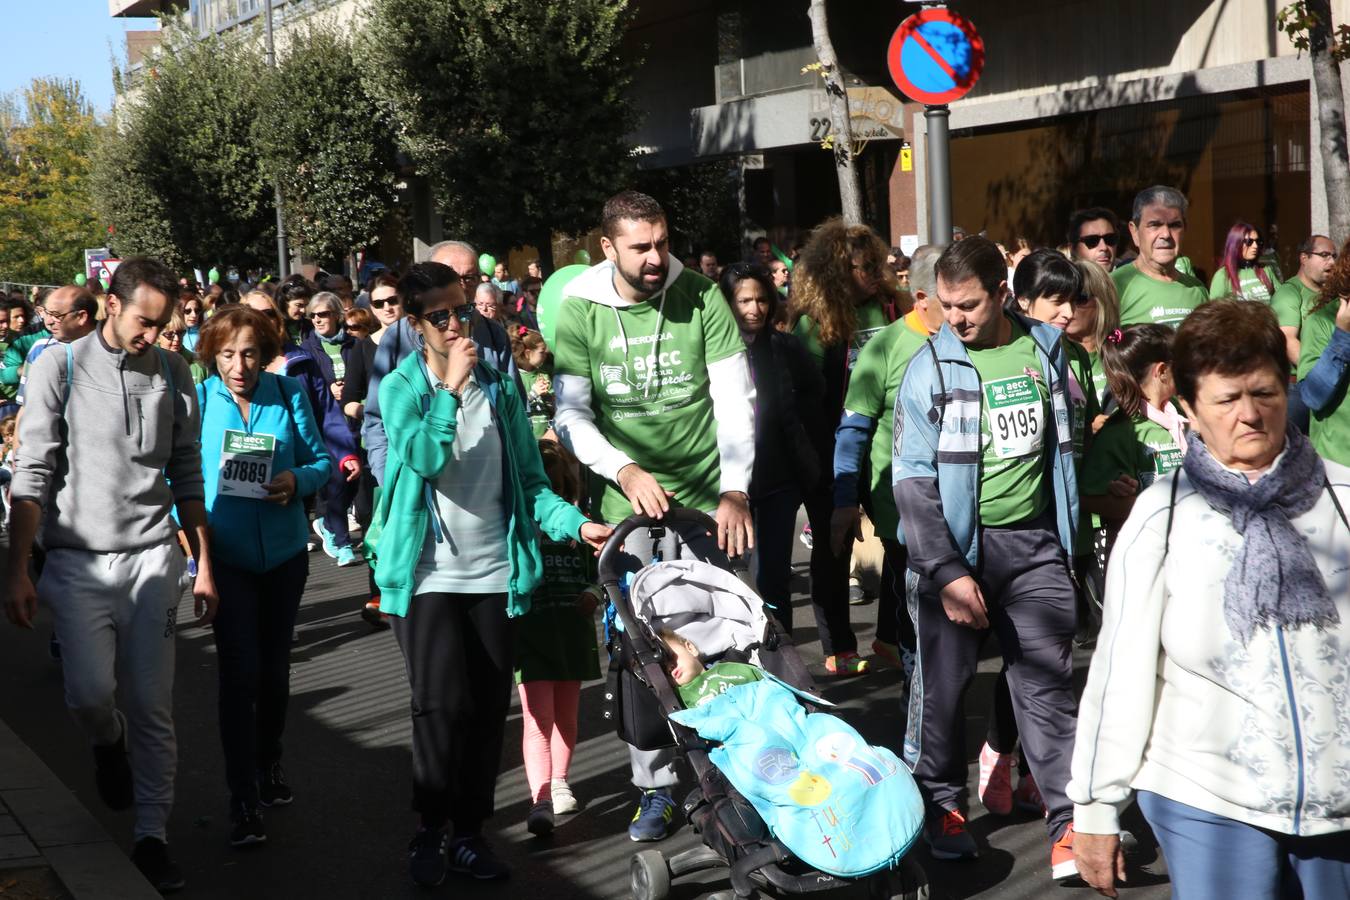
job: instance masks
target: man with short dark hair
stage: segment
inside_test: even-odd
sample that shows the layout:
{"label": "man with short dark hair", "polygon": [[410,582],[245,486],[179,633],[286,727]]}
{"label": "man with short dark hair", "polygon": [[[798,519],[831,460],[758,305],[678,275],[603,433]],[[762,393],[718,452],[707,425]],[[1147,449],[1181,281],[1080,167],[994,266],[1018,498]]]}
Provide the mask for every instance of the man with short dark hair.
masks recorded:
{"label": "man with short dark hair", "polygon": [[[185,561],[176,541],[175,507],[198,567],[194,590],[199,624],[211,623],[218,600],[212,572],[204,499],[197,394],[185,360],[154,345],[173,314],[178,290],[174,273],[158,260],[136,257],[123,262],[111,280],[102,327],[38,359],[28,376],[19,461],[12,485],[13,521],[6,614],[15,625],[31,629],[40,598],[51,610],[60,644],[67,705],[93,746],[99,795],[111,809],[136,808],[134,861],[154,886],[165,892],[183,887],[183,878],[168,853],[165,830],[172,803],[177,757],[172,712],[175,628]],[[41,523],[46,562],[37,588],[31,582],[28,563]],[[124,708],[116,707],[120,687]]]}
{"label": "man with short dark hair", "polygon": [[[554,349],[556,400],[555,426],[562,442],[604,482],[597,505],[604,522],[617,523],[634,513],[660,519],[673,504],[716,515],[718,545],[729,555],[740,555],[754,543],[747,493],[754,457],[754,388],[737,325],[717,285],[670,257],[665,213],[653,197],[625,190],[605,204],[601,242],[606,258],[564,286]],[[628,833],[634,841],[660,840],[667,835],[673,814],[674,754],[670,751],[629,750],[634,785],[644,792]],[[645,530],[628,538],[625,550],[645,563],[653,554]],[[667,549],[667,558],[686,552],[674,540]]]}
{"label": "man with short dark hair", "polygon": [[771,261],[775,258],[772,249],[772,242],[766,237],[762,236],[755,239],[752,246],[752,256],[751,261],[766,268],[770,265]]}
{"label": "man with short dark hair", "polygon": [[1208,301],[1208,291],[1200,281],[1178,266],[1185,229],[1188,203],[1184,195],[1175,188],[1159,185],[1142,190],[1135,198],[1129,228],[1131,237],[1140,253],[1131,264],[1121,266],[1111,273],[1118,292],[1121,324],[1156,323],[1175,327],[1194,309]]}
{"label": "man with short dark hair", "polygon": [[699,259],[699,265],[701,273],[706,277],[715,282],[719,278],[720,272],[720,265],[716,253],[711,250],[705,250],[701,255]]}
{"label": "man with short dark hair", "polygon": [[965,825],[966,749],[962,700],[989,629],[998,631],[1024,752],[1047,807],[1053,878],[1074,874],[1072,804],[1065,795],[1075,724],[1072,657],[1076,594],[1068,572],[1079,518],[1067,359],[1060,330],[1007,309],[1006,262],[997,246],[983,237],[970,237],[945,249],[936,265],[936,289],[946,321],[935,336],[910,359],[895,405],[894,495],[911,573],[908,602],[916,627],[919,654],[911,692],[904,752],[928,807],[925,835],[937,859],[974,858],[978,850]]}
{"label": "man with short dark hair", "polygon": [[1075,211],[1070,218],[1067,237],[1073,259],[1091,260],[1101,266],[1109,273],[1114,267],[1121,239],[1121,224],[1115,213],[1105,207],[1092,207]]}

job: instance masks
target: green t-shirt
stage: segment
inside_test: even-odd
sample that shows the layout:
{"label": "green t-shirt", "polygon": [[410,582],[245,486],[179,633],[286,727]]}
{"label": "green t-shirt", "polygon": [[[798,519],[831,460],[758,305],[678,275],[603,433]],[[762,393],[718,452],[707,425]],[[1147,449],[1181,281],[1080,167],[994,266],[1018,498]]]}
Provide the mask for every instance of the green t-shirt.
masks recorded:
{"label": "green t-shirt", "polygon": [[1035,341],[1019,323],[1013,320],[1011,340],[1003,346],[987,349],[969,349],[968,354],[981,379],[981,442],[982,454],[979,507],[981,525],[1000,528],[1040,516],[1049,502],[1045,481],[1044,456],[1047,430],[1051,432],[1050,446],[1054,448],[1054,426],[1045,373],[1041,370]]}
{"label": "green t-shirt", "polygon": [[320,338],[320,344],[329,358],[334,372],[334,381],[341,381],[345,376],[345,363],[341,354],[341,344],[327,341]]}
{"label": "green t-shirt", "polygon": [[[659,298],[619,309],[576,297],[566,297],[558,315],[554,364],[556,373],[590,378],[595,423],[602,436],[654,477],[664,489],[672,492],[677,505],[712,512],[720,498],[720,466],[713,406],[709,390],[708,366],[746,350],[734,319],[717,286],[686,269],[665,292],[664,308],[658,315]],[[605,482],[599,508],[605,522],[616,523],[632,514],[632,505],[615,484]]]}
{"label": "green t-shirt", "polygon": [[871,439],[868,470],[873,523],[877,534],[892,540],[898,534],[899,521],[892,488],[892,440],[894,432],[894,409],[897,391],[909,361],[924,344],[927,335],[917,333],[906,318],[887,325],[861,349],[851,376],[844,404],[846,411],[861,414],[876,421],[877,427]]}
{"label": "green t-shirt", "polygon": [[1158,281],[1144,274],[1132,263],[1115,269],[1111,274],[1120,300],[1120,321],[1122,326],[1141,323],[1155,323],[1176,326],[1190,313],[1208,300],[1208,295],[1202,283],[1192,275],[1178,270],[1176,281],[1168,282]]}
{"label": "green t-shirt", "polygon": [[1157,478],[1178,468],[1182,461],[1182,451],[1169,431],[1146,417],[1135,418],[1125,416],[1123,412],[1113,416],[1096,435],[1087,453],[1082,469],[1081,494],[1096,496],[1106,495],[1110,484],[1123,474],[1138,480],[1141,490],[1152,484]]}
{"label": "green t-shirt", "polygon": [[179,351],[181,355],[188,364],[189,368],[194,384],[202,384],[211,376],[205,365],[200,362],[192,352],[184,349]]}
{"label": "green t-shirt", "polygon": [[[1239,268],[1239,277],[1240,291],[1235,294],[1232,290],[1227,270],[1221,267],[1212,278],[1209,293],[1209,299],[1223,299],[1231,296],[1235,299],[1271,304],[1272,292],[1261,280],[1256,268],[1250,267]],[[1267,269],[1266,273],[1273,286],[1278,288],[1279,283],[1274,274]]]}
{"label": "green t-shirt", "polygon": [[[1344,465],[1350,465],[1350,403],[1346,400],[1347,388],[1342,386],[1339,397],[1323,412],[1314,412],[1311,417],[1310,436],[1314,447],[1321,456]],[[1336,328],[1335,318],[1339,305],[1335,300],[1304,318],[1301,335],[1301,354],[1298,369],[1299,381],[1305,379],[1326,349]]]}
{"label": "green t-shirt", "polygon": [[533,433],[536,440],[541,439],[547,431],[555,413],[555,399],[553,391],[550,368],[546,365],[534,372],[520,370],[520,375],[526,390],[527,413],[530,420]]}
{"label": "green t-shirt", "polygon": [[[852,334],[847,359],[847,367],[850,373],[857,363],[859,354],[865,345],[889,324],[885,310],[879,302],[871,300],[856,310],[856,327]],[[807,350],[816,361],[823,365],[826,355],[826,351],[817,338],[818,327],[814,320],[804,316],[799,319],[793,333],[802,341]]]}
{"label": "green t-shirt", "polygon": [[[17,394],[17,384],[12,385],[6,384],[0,384],[0,401],[13,401]],[[0,357],[2,357],[9,346],[10,340],[0,340]]]}
{"label": "green t-shirt", "polygon": [[517,683],[539,680],[577,681],[594,679],[600,676],[595,623],[593,617],[582,612],[577,603],[581,594],[589,588],[599,600],[601,593],[594,585],[596,576],[594,555],[584,546],[541,538],[540,545],[544,568],[544,580],[532,598],[531,610],[516,621],[515,678]]}
{"label": "green t-shirt", "polygon": [[1321,291],[1307,286],[1300,277],[1295,276],[1277,287],[1270,304],[1281,327],[1291,327],[1301,330],[1303,321],[1319,298]]}
{"label": "green t-shirt", "polygon": [[743,663],[723,662],[712,666],[687,684],[678,687],[678,692],[686,708],[692,709],[705,704],[726,691],[731,687],[762,680],[763,676],[762,671],[755,666]]}

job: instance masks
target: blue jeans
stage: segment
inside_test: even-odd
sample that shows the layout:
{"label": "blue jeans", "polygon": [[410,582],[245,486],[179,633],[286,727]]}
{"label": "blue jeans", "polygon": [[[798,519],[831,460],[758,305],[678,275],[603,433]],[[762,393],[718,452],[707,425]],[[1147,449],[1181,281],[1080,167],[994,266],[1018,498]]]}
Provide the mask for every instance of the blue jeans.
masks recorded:
{"label": "blue jeans", "polygon": [[1165,854],[1176,900],[1297,900],[1343,900],[1350,895],[1350,831],[1307,838],[1280,834],[1200,810],[1151,792],[1139,791],[1137,799]]}

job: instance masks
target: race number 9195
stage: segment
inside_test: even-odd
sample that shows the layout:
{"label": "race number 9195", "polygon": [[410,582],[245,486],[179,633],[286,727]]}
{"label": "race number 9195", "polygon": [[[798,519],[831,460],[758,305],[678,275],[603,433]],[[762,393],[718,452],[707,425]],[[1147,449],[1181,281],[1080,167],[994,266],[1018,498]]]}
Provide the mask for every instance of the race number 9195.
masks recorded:
{"label": "race number 9195", "polygon": [[1039,426],[1036,416],[1025,407],[1006,412],[1000,412],[995,415],[995,424],[998,430],[1000,440],[1006,441],[1012,438],[1026,438],[1036,434]]}

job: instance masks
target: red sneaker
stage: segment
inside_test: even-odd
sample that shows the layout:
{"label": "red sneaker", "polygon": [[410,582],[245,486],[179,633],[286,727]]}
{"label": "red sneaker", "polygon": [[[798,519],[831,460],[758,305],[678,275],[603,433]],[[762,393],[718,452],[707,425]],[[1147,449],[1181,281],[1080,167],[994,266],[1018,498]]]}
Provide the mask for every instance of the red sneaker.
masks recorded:
{"label": "red sneaker", "polygon": [[1029,772],[1020,778],[1017,788],[1012,795],[1012,799],[1017,808],[1026,812],[1044,817],[1048,815],[1048,811],[1032,774]]}
{"label": "red sneaker", "polygon": [[1011,775],[1012,754],[1000,754],[986,743],[982,746],[979,758],[979,770],[978,793],[979,799],[991,814],[1002,816],[1011,814],[1013,807],[1013,793]]}
{"label": "red sneaker", "polygon": [[1052,843],[1051,854],[1052,879],[1058,881],[1077,877],[1078,873],[1073,847],[1074,839],[1074,829],[1073,824],[1069,823],[1059,838]]}

